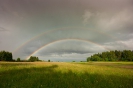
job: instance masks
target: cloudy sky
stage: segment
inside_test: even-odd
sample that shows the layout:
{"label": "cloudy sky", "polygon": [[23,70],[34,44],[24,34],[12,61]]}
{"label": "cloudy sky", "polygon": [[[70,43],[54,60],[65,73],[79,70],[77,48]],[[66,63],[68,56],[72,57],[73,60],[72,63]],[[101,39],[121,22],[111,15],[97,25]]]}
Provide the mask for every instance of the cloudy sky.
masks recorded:
{"label": "cloudy sky", "polygon": [[13,57],[15,60],[18,56],[22,59],[26,59],[30,56],[37,56],[44,61],[49,59],[53,61],[73,61],[73,60],[77,61],[86,60],[86,56],[87,57],[95,53],[112,50],[122,50],[126,49],[133,50],[133,0],[0,0],[0,51],[3,50],[9,51],[13,53]]}

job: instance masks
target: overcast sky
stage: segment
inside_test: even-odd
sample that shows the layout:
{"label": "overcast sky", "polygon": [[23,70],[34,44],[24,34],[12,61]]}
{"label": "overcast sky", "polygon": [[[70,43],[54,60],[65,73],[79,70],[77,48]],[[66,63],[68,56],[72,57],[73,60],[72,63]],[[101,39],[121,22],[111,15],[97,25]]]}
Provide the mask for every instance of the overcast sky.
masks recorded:
{"label": "overcast sky", "polygon": [[3,50],[9,51],[13,53],[13,58],[15,59],[19,57],[22,59],[26,59],[30,56],[37,56],[44,61],[49,59],[53,61],[73,61],[73,60],[77,61],[86,60],[86,56],[87,57],[95,53],[99,53],[104,51],[115,50],[125,50],[123,49],[133,50],[133,0],[0,0],[0,51]]}

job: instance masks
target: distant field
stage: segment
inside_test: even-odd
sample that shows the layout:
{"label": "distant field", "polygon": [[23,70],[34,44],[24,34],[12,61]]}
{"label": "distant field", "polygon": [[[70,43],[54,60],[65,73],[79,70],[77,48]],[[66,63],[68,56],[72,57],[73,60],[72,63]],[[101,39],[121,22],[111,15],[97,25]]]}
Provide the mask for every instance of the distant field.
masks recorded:
{"label": "distant field", "polygon": [[79,63],[75,62],[71,63],[63,62],[0,62],[0,88],[133,88],[133,62],[81,62]]}

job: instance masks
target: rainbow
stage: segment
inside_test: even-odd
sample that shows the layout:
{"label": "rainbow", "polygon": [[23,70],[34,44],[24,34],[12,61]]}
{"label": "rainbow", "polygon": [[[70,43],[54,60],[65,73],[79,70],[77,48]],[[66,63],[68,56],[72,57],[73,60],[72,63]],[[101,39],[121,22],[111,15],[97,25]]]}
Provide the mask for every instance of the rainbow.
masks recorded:
{"label": "rainbow", "polygon": [[[78,27],[67,27],[63,28],[59,28],[48,31],[44,32],[40,34],[39,34],[36,36],[30,39],[21,45],[12,52],[15,53],[21,49],[23,47],[32,41],[39,38],[39,37],[50,34],[51,33],[61,30],[66,30],[75,29],[73,28],[77,29],[75,28],[79,29],[79,28],[85,30],[89,30],[87,29],[89,28],[85,28],[79,27],[77,28]],[[95,31],[101,34],[109,37],[113,39],[117,40],[117,38],[110,35],[106,33],[95,30],[92,31]],[[88,29],[90,30],[92,30],[92,29]]]}
{"label": "rainbow", "polygon": [[[44,32],[28,40],[29,40],[22,44],[22,45],[20,45],[17,49],[14,50],[13,53],[15,53],[27,44],[36,39],[44,35],[50,34],[48,34],[62,29],[54,29],[54,30],[46,31],[46,32]],[[63,30],[63,29],[62,30]]]}
{"label": "rainbow", "polygon": [[85,42],[88,42],[101,47],[108,51],[110,51],[110,49],[103,46],[99,44],[89,40],[76,38],[66,38],[64,39],[56,40],[52,42],[46,44],[42,46],[38,49],[29,55],[26,59],[27,61],[30,57],[31,56],[39,51],[45,47],[49,45],[53,44],[57,42],[63,41],[74,40]]}

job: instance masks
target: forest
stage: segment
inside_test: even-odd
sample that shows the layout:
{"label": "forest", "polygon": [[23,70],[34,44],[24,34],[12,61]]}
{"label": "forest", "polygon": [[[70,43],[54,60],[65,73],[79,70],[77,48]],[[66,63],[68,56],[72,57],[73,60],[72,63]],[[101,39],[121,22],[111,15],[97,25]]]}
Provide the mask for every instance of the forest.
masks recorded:
{"label": "forest", "polygon": [[129,50],[125,50],[121,51],[116,50],[114,51],[108,51],[96,54],[93,55],[87,58],[87,61],[133,61],[133,51]]}

